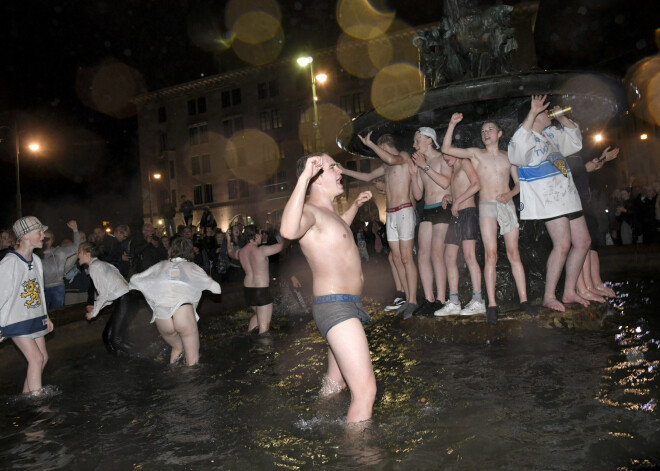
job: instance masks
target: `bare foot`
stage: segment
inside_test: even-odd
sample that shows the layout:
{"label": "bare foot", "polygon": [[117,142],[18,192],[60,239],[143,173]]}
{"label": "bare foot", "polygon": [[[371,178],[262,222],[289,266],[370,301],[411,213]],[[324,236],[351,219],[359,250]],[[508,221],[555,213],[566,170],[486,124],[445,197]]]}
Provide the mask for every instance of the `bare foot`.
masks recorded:
{"label": "bare foot", "polygon": [[566,304],[578,303],[586,307],[590,304],[586,299],[576,293],[572,293],[574,294],[564,294],[562,298],[562,302]]}
{"label": "bare foot", "polygon": [[607,286],[603,284],[604,285],[594,286],[594,287],[597,291],[605,293],[606,298],[607,297],[612,297],[612,298],[616,296],[615,292],[610,288]]}
{"label": "bare foot", "polygon": [[543,302],[542,303],[543,306],[560,312],[565,312],[565,308],[563,304],[553,297],[554,298],[544,298]]}
{"label": "bare foot", "polygon": [[322,386],[319,392],[319,397],[328,397],[340,392],[345,388],[338,382],[334,380],[327,375],[326,374],[323,378]]}
{"label": "bare foot", "polygon": [[183,351],[183,350],[176,349],[178,350],[172,349],[171,354],[170,360],[170,364],[174,364],[178,362],[182,357],[184,352]]}
{"label": "bare foot", "polygon": [[603,303],[606,301],[604,297],[600,296],[598,293],[587,290],[589,289],[582,291],[578,290],[578,295],[585,299],[589,301],[595,301],[593,302]]}

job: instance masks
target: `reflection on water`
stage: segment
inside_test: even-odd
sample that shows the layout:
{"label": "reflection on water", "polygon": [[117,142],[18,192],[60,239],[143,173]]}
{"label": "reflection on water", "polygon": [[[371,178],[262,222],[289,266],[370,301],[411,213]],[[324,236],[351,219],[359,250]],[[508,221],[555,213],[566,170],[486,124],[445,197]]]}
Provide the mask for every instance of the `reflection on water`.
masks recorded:
{"label": "reflection on water", "polygon": [[326,365],[326,345],[309,317],[297,315],[275,317],[272,334],[264,339],[243,334],[248,315],[245,311],[201,320],[202,359],[197,367],[168,366],[165,346],[152,335],[145,344],[145,359],[119,359],[106,355],[101,344],[68,359],[52,359],[45,380],[52,384],[43,398],[31,400],[14,396],[16,378],[1,378],[0,466],[4,469],[292,469],[586,469],[647,469],[659,465],[660,423],[657,410],[660,327],[655,308],[660,298],[651,279],[616,284],[614,328],[596,332],[535,327],[530,323],[522,339],[480,345],[449,343],[411,336],[375,303],[366,303],[375,316],[367,329],[378,386],[373,422],[351,428],[342,423],[350,400],[348,391],[323,401],[317,394]]}

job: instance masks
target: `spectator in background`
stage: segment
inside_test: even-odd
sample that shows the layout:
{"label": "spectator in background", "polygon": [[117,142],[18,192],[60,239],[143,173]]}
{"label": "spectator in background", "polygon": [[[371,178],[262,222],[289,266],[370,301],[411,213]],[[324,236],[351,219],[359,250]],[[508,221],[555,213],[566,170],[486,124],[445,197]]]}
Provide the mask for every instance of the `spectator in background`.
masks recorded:
{"label": "spectator in background", "polygon": [[167,250],[161,245],[160,238],[157,234],[156,235],[154,225],[147,223],[142,226],[141,234],[136,234],[131,243],[130,251],[131,267],[131,275],[142,272],[161,261],[167,258]]}
{"label": "spectator in background", "polygon": [[209,206],[204,206],[202,215],[199,222],[200,230],[203,231],[207,228],[215,229],[217,227],[217,223],[213,215],[210,210]]}
{"label": "spectator in background", "polygon": [[13,239],[10,234],[11,230],[2,229],[4,230],[0,230],[0,261],[4,257],[8,250],[13,248],[15,243]]}
{"label": "spectator in background", "polygon": [[93,229],[93,242],[99,246],[99,259],[109,263],[119,269],[121,268],[123,251],[121,243],[129,234],[126,234],[122,231],[116,231],[119,239],[113,235],[108,233],[102,228],[102,227],[98,226]]}
{"label": "spectator in background", "polygon": [[620,236],[621,244],[626,245],[631,245],[633,241],[634,210],[633,201],[631,197],[632,189],[632,179],[631,177],[630,187],[619,190],[620,197],[617,202],[617,206],[615,212],[616,217],[619,224]]}
{"label": "spectator in background", "polygon": [[212,266],[212,278],[218,282],[222,282],[230,266],[230,261],[228,253],[228,240],[226,234],[219,228],[215,230],[215,251]]}
{"label": "spectator in background", "polygon": [[183,214],[184,220],[186,226],[191,226],[193,217],[194,207],[192,201],[188,200],[185,195],[181,195],[181,202],[179,210]]}
{"label": "spectator in background", "polygon": [[163,210],[163,216],[165,228],[167,236],[171,237],[176,234],[176,229],[175,225],[174,220],[176,213],[176,209],[170,200],[166,198]]}
{"label": "spectator in background", "polygon": [[641,242],[645,244],[654,243],[656,239],[655,214],[656,200],[657,196],[652,185],[645,185],[634,199],[634,206],[635,224],[637,234],[642,236]]}
{"label": "spectator in background", "polygon": [[66,224],[73,232],[73,244],[66,246],[54,246],[54,235],[53,231],[49,229],[44,233],[43,246],[43,260],[42,260],[44,280],[44,292],[47,306],[49,310],[54,309],[58,309],[64,306],[65,296],[66,292],[64,278],[65,272],[65,266],[68,258],[76,254],[80,243],[81,239],[76,220],[71,220]]}

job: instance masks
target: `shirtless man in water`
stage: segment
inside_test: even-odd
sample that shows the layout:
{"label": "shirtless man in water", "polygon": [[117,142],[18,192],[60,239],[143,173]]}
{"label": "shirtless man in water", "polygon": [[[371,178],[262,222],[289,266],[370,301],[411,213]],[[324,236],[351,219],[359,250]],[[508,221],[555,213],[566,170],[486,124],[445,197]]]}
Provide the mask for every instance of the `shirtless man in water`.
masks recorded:
{"label": "shirtless man in water", "polygon": [[[448,204],[446,199],[451,197],[450,181],[453,171],[447,164],[438,148],[437,136],[434,128],[422,127],[415,133],[413,146],[416,150],[410,161],[413,195],[416,200],[424,199],[424,209],[418,231],[418,261],[420,277],[425,299],[413,314],[423,316],[429,315],[442,308],[446,299],[447,272],[444,261],[445,239],[447,230],[451,217],[451,203]],[[434,297],[433,284],[434,278],[438,295]]]}
{"label": "shirtless man in water", "polygon": [[[364,281],[360,259],[350,226],[359,208],[373,196],[369,191],[362,192],[341,217],[335,212],[333,200],[343,193],[342,170],[332,157],[324,153],[317,153],[299,158],[297,165],[298,181],[283,211],[280,234],[289,240],[300,239],[300,246],[312,270],[314,299],[313,316],[317,326],[329,345],[327,374],[320,392],[320,396],[329,396],[340,391],[348,384],[351,394],[351,402],[346,419],[348,423],[360,422],[370,419],[376,394],[376,384],[367,340],[362,324],[369,321],[369,316],[362,307],[361,296]],[[305,203],[305,195],[309,186],[309,199]]]}
{"label": "shirtless man in water", "polygon": [[229,256],[239,260],[245,273],[244,284],[244,294],[247,304],[251,306],[255,313],[251,318],[248,325],[248,333],[259,328],[259,335],[269,331],[273,308],[273,299],[269,291],[269,256],[279,253],[284,247],[286,242],[282,242],[272,245],[261,245],[262,235],[254,226],[247,226],[243,233],[247,244],[241,249],[230,244],[228,251]]}
{"label": "shirtless man in water", "polygon": [[[463,159],[470,159],[480,180],[479,201],[479,223],[485,254],[484,278],[488,297],[487,319],[490,324],[497,324],[497,306],[495,293],[497,254],[497,226],[500,225],[500,233],[504,239],[506,249],[522,308],[533,317],[537,312],[536,308],[528,303],[524,268],[521,261],[518,244],[519,236],[519,225],[512,197],[519,193],[519,179],[516,167],[509,162],[508,155],[499,148],[499,141],[502,136],[502,129],[493,121],[486,121],[481,128],[481,137],[485,150],[475,147],[464,149],[451,145],[455,126],[464,119],[462,113],[453,113],[443,141],[442,151]],[[509,177],[513,178],[514,188],[509,188]]]}
{"label": "shirtless man in water", "polygon": [[387,238],[397,272],[405,293],[406,301],[397,309],[396,314],[403,314],[404,319],[409,319],[417,308],[417,269],[413,255],[413,251],[415,232],[415,208],[411,201],[410,188],[411,175],[408,167],[409,153],[397,150],[393,136],[386,134],[379,137],[376,144],[371,139],[371,131],[366,137],[358,136],[365,145],[371,149],[383,160],[384,164],[369,173],[358,172],[342,168],[344,174],[363,181],[371,181],[384,175],[386,188],[386,222]]}

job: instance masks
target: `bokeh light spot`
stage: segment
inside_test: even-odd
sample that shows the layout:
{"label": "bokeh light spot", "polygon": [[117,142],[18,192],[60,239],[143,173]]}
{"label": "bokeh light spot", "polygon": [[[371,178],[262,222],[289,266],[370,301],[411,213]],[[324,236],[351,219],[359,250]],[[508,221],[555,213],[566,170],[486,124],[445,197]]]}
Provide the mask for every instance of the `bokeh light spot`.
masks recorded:
{"label": "bokeh light spot", "polygon": [[408,63],[396,63],[381,70],[373,80],[371,92],[371,101],[376,111],[385,118],[396,121],[405,119],[417,113],[424,99],[424,85],[423,76],[418,68]]}
{"label": "bokeh light spot", "polygon": [[284,35],[281,27],[272,39],[256,44],[247,43],[237,39],[233,43],[233,49],[235,53],[239,58],[248,63],[254,65],[264,65],[272,62],[276,60],[281,52],[284,45]]}
{"label": "bokeh light spot", "polygon": [[[344,111],[335,105],[329,104],[321,104],[316,108],[318,109],[320,140],[320,149],[330,155],[335,155],[342,151],[337,144],[337,136],[340,130],[346,126],[350,126],[351,120],[350,116]],[[310,148],[315,141],[316,137],[313,121],[313,105],[304,112],[302,121],[299,126],[298,132],[300,141],[305,148],[305,142]]]}
{"label": "bokeh light spot", "polygon": [[267,13],[262,11],[252,11],[244,14],[239,17],[235,23],[233,29],[237,39],[249,44],[258,44],[272,39],[280,29],[280,23],[278,19]]}
{"label": "bokeh light spot", "polygon": [[660,57],[655,56],[643,59],[632,66],[627,73],[625,81],[629,84],[628,98],[630,107],[633,112],[638,118],[660,126]]}
{"label": "bokeh light spot", "polygon": [[224,150],[227,165],[232,173],[238,178],[255,185],[261,185],[276,174],[281,160],[278,146],[272,137],[256,129],[247,129],[236,133],[228,140]]}
{"label": "bokeh light spot", "polygon": [[374,77],[378,70],[371,60],[369,50],[369,42],[365,40],[356,39],[344,33],[339,38],[336,51],[338,62],[345,71],[360,78],[370,78]]}
{"label": "bokeh light spot", "polygon": [[248,2],[241,0],[230,0],[225,7],[225,23],[227,28],[235,31],[240,18],[249,13],[261,12],[266,14],[275,19],[278,25],[280,24],[282,18],[280,8],[278,4],[275,0],[252,0]]}
{"label": "bokeh light spot", "polygon": [[394,12],[382,12],[375,9],[368,0],[339,0],[337,4],[336,14],[337,22],[344,32],[351,36],[361,39],[368,39],[376,37],[384,33],[388,29],[395,17]]}

